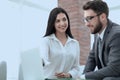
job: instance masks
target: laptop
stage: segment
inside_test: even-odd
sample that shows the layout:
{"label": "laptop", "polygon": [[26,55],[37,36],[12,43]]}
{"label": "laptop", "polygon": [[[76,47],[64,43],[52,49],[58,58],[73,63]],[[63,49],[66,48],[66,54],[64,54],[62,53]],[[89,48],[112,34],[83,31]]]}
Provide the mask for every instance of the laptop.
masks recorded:
{"label": "laptop", "polygon": [[22,70],[23,73],[23,76],[24,80],[44,80],[43,69],[42,60],[39,54],[39,48],[35,48],[22,52],[21,53],[21,64],[23,72]]}

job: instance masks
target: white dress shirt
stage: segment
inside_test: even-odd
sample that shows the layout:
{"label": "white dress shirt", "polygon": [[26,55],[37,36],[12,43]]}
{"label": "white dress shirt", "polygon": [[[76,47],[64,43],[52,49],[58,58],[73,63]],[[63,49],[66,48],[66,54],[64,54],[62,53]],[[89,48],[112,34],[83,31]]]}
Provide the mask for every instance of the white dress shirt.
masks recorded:
{"label": "white dress shirt", "polygon": [[101,34],[98,34],[101,40],[103,40],[104,32],[105,34],[106,27],[105,27]]}
{"label": "white dress shirt", "polygon": [[69,37],[68,38],[66,44],[63,46],[61,42],[56,38],[55,34],[50,34],[52,35],[43,38],[41,42],[40,54],[43,59],[43,60],[45,64],[44,68],[44,72],[45,78],[52,79],[56,79],[57,77],[55,75],[56,71],[58,73],[62,72],[66,73],[70,73],[73,78],[76,78],[79,72],[79,63],[80,57],[79,59],[80,55],[80,47],[78,41]]}

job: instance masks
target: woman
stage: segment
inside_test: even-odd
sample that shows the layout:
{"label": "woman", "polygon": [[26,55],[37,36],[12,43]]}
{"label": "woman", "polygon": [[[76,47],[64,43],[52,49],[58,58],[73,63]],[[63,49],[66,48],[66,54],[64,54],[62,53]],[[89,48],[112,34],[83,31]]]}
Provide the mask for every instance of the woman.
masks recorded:
{"label": "woman", "polygon": [[51,79],[64,78],[76,78],[79,71],[79,63],[80,49],[79,44],[77,40],[73,39],[73,37],[70,30],[70,23],[68,15],[64,9],[57,7],[52,10],[49,16],[47,27],[46,34],[45,34],[41,43],[41,55],[43,59],[44,65],[44,72],[45,78]]}

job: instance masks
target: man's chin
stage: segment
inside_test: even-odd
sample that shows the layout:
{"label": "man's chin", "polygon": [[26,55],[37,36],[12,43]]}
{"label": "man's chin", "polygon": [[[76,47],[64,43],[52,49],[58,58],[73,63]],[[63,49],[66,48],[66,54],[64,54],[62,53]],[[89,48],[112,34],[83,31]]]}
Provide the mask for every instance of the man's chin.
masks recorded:
{"label": "man's chin", "polygon": [[92,30],[91,33],[91,34],[95,34]]}

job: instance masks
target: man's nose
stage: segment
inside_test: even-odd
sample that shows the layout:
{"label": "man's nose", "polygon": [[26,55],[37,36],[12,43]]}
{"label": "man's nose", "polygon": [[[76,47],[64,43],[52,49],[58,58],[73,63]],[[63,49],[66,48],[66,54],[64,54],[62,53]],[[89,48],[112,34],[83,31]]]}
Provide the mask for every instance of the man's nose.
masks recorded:
{"label": "man's nose", "polygon": [[85,26],[89,26],[90,24],[90,22],[86,21],[85,24]]}

